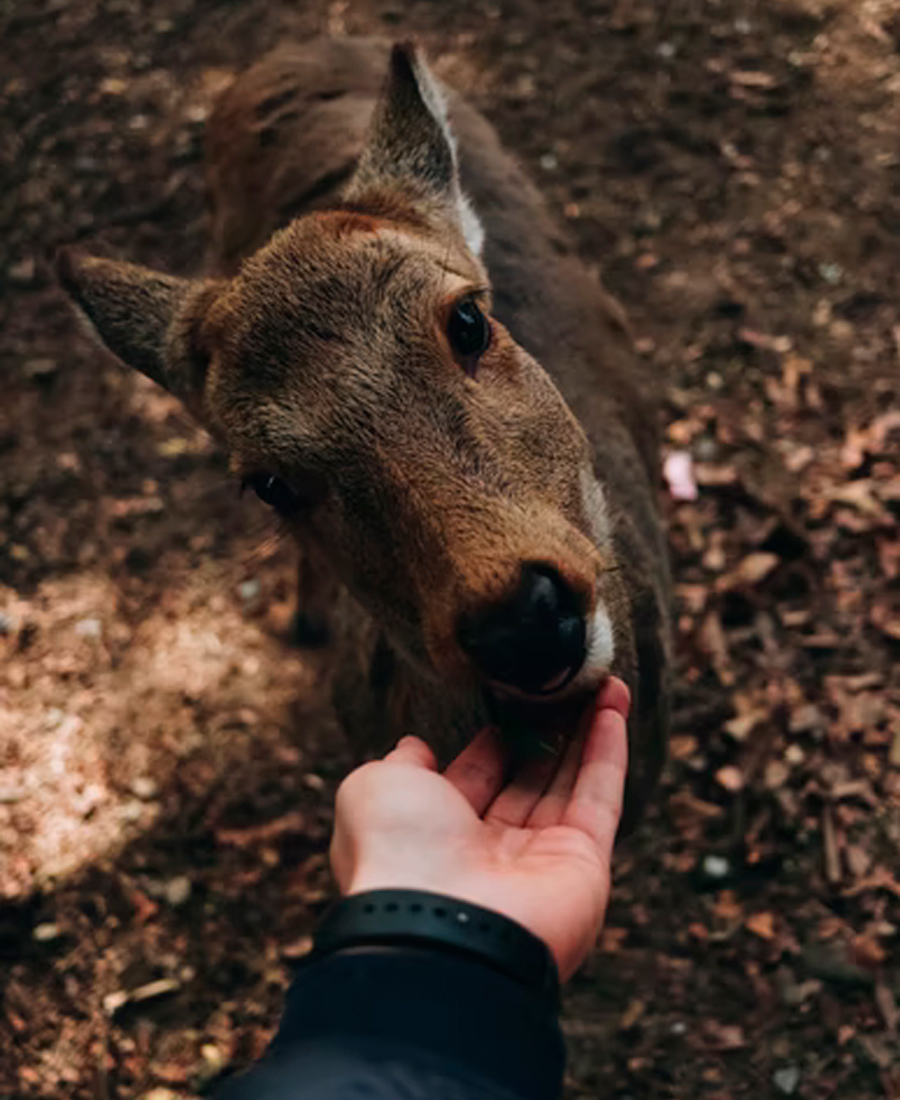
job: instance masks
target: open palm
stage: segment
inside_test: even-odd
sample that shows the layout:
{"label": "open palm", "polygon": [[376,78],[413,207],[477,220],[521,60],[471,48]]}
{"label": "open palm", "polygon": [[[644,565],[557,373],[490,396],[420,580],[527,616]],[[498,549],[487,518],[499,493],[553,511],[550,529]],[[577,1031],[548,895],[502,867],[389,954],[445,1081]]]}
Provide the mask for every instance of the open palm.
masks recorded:
{"label": "open palm", "polygon": [[345,894],[385,888],[423,889],[449,895],[507,915],[538,935],[552,950],[563,979],[569,977],[591,949],[602,922],[609,896],[611,855],[620,815],[627,758],[626,720],[629,706],[628,690],[622,682],[611,678],[601,690],[585,734],[572,738],[564,754],[530,762],[506,783],[503,749],[494,731],[485,730],[440,774],[431,750],[417,737],[404,738],[386,758],[363,766],[350,774],[339,789],[331,857],[338,884]]}

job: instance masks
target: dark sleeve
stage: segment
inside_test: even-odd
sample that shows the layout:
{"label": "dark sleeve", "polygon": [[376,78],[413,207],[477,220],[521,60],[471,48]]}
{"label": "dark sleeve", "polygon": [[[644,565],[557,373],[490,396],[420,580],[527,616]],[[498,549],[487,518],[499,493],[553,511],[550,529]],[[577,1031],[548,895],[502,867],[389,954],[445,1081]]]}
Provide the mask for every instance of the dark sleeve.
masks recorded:
{"label": "dark sleeve", "polygon": [[226,1088],[218,1100],[469,1100],[554,1100],[559,1096],[564,1068],[564,1048],[553,1004],[479,960],[429,947],[367,947],[348,948],[302,966],[289,991],[281,1027],[265,1059]]}

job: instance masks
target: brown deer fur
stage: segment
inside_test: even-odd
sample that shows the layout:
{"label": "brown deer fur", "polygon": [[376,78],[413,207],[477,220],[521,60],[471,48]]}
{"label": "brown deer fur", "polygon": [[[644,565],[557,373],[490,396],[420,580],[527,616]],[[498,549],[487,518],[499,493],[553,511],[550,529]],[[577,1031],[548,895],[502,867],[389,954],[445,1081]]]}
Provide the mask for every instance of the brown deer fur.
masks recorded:
{"label": "brown deer fur", "polygon": [[[447,92],[455,151],[442,116],[441,93],[415,50],[344,38],[281,49],[238,78],[216,106],[208,136],[215,278],[196,282],[159,275],[131,265],[66,253],[60,278],[114,353],[175,393],[225,447],[237,477],[272,472],[294,487],[316,486],[316,505],[286,521],[311,554],[306,588],[333,601],[332,630],[344,652],[335,701],[357,744],[376,749],[402,732],[418,731],[446,758],[490,718],[514,741],[573,726],[600,680],[612,670],[625,678],[634,693],[628,807],[632,817],[652,786],[664,756],[667,717],[668,571],[655,499],[654,382],[633,352],[621,311],[569,250],[538,195],[482,116]],[[457,640],[460,616],[505,597],[524,562],[548,562],[581,599],[594,632],[586,667],[560,696],[539,700],[494,691],[480,679]],[[470,378],[454,359],[444,334],[448,310],[461,293],[474,295],[493,319],[490,345]],[[327,561],[332,582],[317,579]]]}

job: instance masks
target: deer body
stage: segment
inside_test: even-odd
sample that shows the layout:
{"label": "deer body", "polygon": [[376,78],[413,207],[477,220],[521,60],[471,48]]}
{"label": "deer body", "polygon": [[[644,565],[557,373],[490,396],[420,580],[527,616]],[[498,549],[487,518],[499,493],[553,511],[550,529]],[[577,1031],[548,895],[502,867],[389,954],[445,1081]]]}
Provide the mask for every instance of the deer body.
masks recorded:
{"label": "deer body", "polygon": [[484,119],[461,99],[448,95],[449,132],[440,90],[414,51],[396,48],[389,59],[386,46],[345,38],[279,50],[239,78],[217,103],[208,136],[215,278],[198,283],[169,279],[127,265],[69,257],[62,279],[110,347],[176,393],[228,448],[234,466],[282,515],[308,549],[305,587],[318,599],[343,652],[335,700],[356,744],[374,748],[404,732],[418,732],[448,756],[491,719],[512,739],[545,739],[574,724],[603,675],[621,674],[634,692],[628,806],[632,816],[654,782],[664,756],[667,716],[668,572],[654,489],[653,381],[633,352],[621,311],[568,249],[537,193]]}

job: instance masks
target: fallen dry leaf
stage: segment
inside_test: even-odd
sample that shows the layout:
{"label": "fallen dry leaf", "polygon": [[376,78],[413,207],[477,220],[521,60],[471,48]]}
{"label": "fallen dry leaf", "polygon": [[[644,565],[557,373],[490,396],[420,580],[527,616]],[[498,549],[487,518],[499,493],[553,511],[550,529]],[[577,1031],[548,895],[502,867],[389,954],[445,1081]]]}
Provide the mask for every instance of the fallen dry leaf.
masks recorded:
{"label": "fallen dry leaf", "polygon": [[846,845],[844,852],[844,859],[850,875],[855,879],[860,879],[867,874],[872,864],[872,856],[868,850],[859,845]]}
{"label": "fallen dry leaf", "polygon": [[281,946],[281,954],[285,959],[294,960],[304,957],[312,951],[314,943],[312,935],[305,935]]}
{"label": "fallen dry leaf", "polygon": [[[777,86],[777,79],[770,74],[762,71],[734,70],[728,74],[731,82],[740,86],[753,89],[769,90]],[[780,350],[785,344],[773,342],[775,350]],[[775,341],[782,341],[784,338],[775,338]],[[746,335],[746,331],[742,335]]]}
{"label": "fallen dry leaf", "polygon": [[600,951],[604,953],[614,954],[620,950],[630,934],[628,928],[606,925],[601,934],[598,945]]}
{"label": "fallen dry leaf", "polygon": [[767,711],[761,709],[737,715],[725,723],[722,730],[739,743],[745,741],[769,715]]}
{"label": "fallen dry leaf", "polygon": [[715,584],[718,591],[725,592],[744,587],[752,587],[768,577],[778,566],[781,560],[777,555],[763,551],[758,551],[745,556],[736,569],[731,571],[720,578]]}
{"label": "fallen dry leaf", "polygon": [[716,464],[703,462],[694,464],[694,476],[698,485],[708,488],[721,488],[739,484],[740,478],[737,470],[734,466],[727,464]]}
{"label": "fallen dry leaf", "polygon": [[841,850],[841,843],[834,820],[834,815],[830,806],[826,805],[822,812],[822,830],[824,849],[824,859],[826,880],[834,886],[842,881]]}
{"label": "fallen dry leaf", "polygon": [[218,843],[235,847],[244,848],[266,843],[289,834],[305,833],[307,826],[306,819],[300,811],[291,811],[281,817],[268,822],[242,828],[224,828],[216,831],[215,836]]}
{"label": "fallen dry leaf", "polygon": [[869,615],[870,621],[881,633],[895,641],[900,641],[900,614],[896,613],[887,605],[883,603],[877,603],[872,608]]}
{"label": "fallen dry leaf", "polygon": [[717,919],[728,922],[742,920],[744,915],[743,908],[734,891],[730,890],[721,890],[717,896],[712,910]]}
{"label": "fallen dry leaf", "polygon": [[714,1050],[725,1051],[739,1050],[747,1044],[743,1030],[739,1025],[729,1024],[722,1024],[717,1021],[709,1019],[703,1023],[703,1032],[708,1045]]}
{"label": "fallen dry leaf", "polygon": [[630,1001],[619,1022],[619,1029],[623,1031],[629,1031],[640,1019],[646,1010],[646,1004],[642,999],[635,998]]}
{"label": "fallen dry leaf", "polygon": [[887,960],[887,953],[883,945],[874,936],[864,933],[853,936],[850,947],[851,957],[858,965],[868,967],[878,967]]}
{"label": "fallen dry leaf", "polygon": [[687,759],[695,755],[698,749],[698,743],[697,738],[690,735],[676,735],[671,738],[670,743],[670,755],[672,759],[679,760]]}
{"label": "fallen dry leaf", "polygon": [[874,997],[887,1031],[892,1035],[896,1035],[900,1021],[900,1014],[893,991],[882,975],[878,976],[875,984]]}
{"label": "fallen dry leaf", "polygon": [[775,917],[773,913],[769,911],[762,911],[748,916],[745,920],[745,926],[748,931],[760,938],[769,941],[773,940],[776,934],[775,921]]}
{"label": "fallen dry leaf", "polygon": [[726,685],[732,685],[735,679],[726,636],[722,626],[720,617],[716,612],[712,611],[705,616],[700,629],[698,639],[702,648],[708,655],[721,682]]}
{"label": "fallen dry leaf", "polygon": [[883,867],[878,867],[872,874],[846,888],[843,892],[844,896],[853,897],[865,892],[883,890],[900,899],[900,882]]}
{"label": "fallen dry leaf", "polygon": [[668,808],[677,822],[683,823],[687,821],[696,819],[710,821],[722,817],[725,811],[722,807],[714,803],[697,798],[692,792],[684,790],[675,792],[671,795],[668,801]]}

